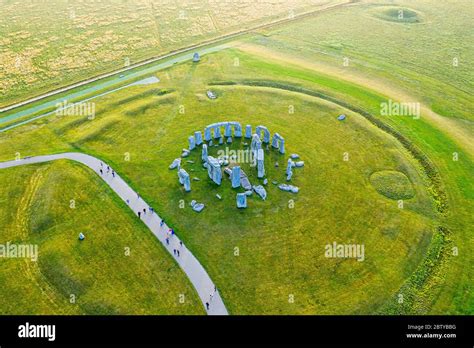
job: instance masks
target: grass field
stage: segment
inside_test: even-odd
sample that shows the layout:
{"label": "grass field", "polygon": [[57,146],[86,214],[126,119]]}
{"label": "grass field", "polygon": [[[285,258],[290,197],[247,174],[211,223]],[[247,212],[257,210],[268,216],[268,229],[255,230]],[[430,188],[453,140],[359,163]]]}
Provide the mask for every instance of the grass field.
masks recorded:
{"label": "grass field", "polygon": [[[85,119],[50,118],[15,131],[15,139],[2,141],[2,149],[10,146],[25,155],[32,155],[27,139],[34,134],[37,140],[34,153],[73,150],[88,152],[107,160],[164,216],[205,266],[218,287],[231,313],[239,314],[260,313],[369,313],[387,302],[421,260],[423,253],[418,251],[427,249],[435,227],[437,218],[434,204],[427,190],[426,179],[419,166],[399,143],[357,114],[321,99],[284,90],[249,86],[213,86],[219,97],[216,101],[209,101],[204,94],[208,84],[228,78],[237,79],[253,76],[258,68],[260,76],[270,78],[284,67],[260,61],[234,50],[207,56],[200,65],[182,64],[164,72],[160,89],[173,88],[174,92],[164,95],[146,92],[159,86],[140,87],[132,94],[130,90],[103,97],[98,102],[98,116],[92,122]],[[269,198],[264,202],[254,196],[249,199],[249,208],[243,212],[235,209],[235,192],[227,185],[216,187],[209,183],[199,160],[200,154],[197,150],[191,157],[195,164],[185,164],[186,169],[201,180],[192,182],[192,192],[186,195],[178,185],[176,174],[166,168],[186,144],[188,134],[222,118],[255,125],[262,124],[284,136],[288,153],[298,153],[306,163],[304,168],[296,169],[293,182],[302,189],[298,195],[281,192],[272,183],[267,187]],[[401,171],[412,181],[416,195],[405,202],[404,209],[399,209],[397,202],[379,194],[370,181],[371,174],[385,170]],[[324,257],[324,246],[334,242],[343,243],[364,243],[367,249],[366,261],[328,259]],[[268,180],[283,182],[283,170],[287,157],[271,151],[266,154],[281,166],[266,165]],[[200,215],[193,212],[187,205],[192,198],[208,206]],[[349,117],[343,124],[335,119],[342,112]],[[256,181],[255,172],[246,169],[252,181]],[[232,65],[237,53],[242,66]],[[179,209],[181,198],[187,203],[184,209]],[[130,162],[125,161],[124,153],[130,153]],[[236,140],[230,148],[243,146]],[[294,105],[294,114],[289,114],[289,105]],[[349,152],[349,161],[344,161],[344,152]],[[221,202],[214,196],[217,192],[223,197]],[[296,302],[288,303],[289,296],[294,296]],[[363,221],[357,216],[371,216]],[[240,256],[233,255],[237,246]],[[220,148],[211,148],[211,155]]]}
{"label": "grass field", "polygon": [[[0,314],[202,314],[204,310],[190,283],[172,259],[146,227],[136,220],[134,213],[124,210],[124,203],[93,173],[79,165],[61,161],[53,164],[38,165],[0,171],[3,194],[8,186],[8,194],[1,197],[0,204],[1,244],[10,243],[38,244],[38,258],[37,262],[26,259],[3,259],[0,281],[3,294],[0,301]],[[78,235],[82,232],[86,237],[85,241],[78,241]],[[179,302],[181,293],[186,298],[184,303]]]}
{"label": "grass field", "polygon": [[164,4],[158,0],[146,0],[124,1],[120,0],[94,1],[73,1],[59,0],[24,2],[1,0],[0,5],[0,94],[4,94],[0,101],[0,107],[38,95],[44,92],[77,82],[108,71],[115,70],[148,58],[160,55],[194,44],[233,32],[247,29],[314,9],[338,1],[312,0],[300,0],[244,2],[178,0]]}
{"label": "grass field", "polygon": [[[161,81],[153,85],[128,88],[96,99],[96,116],[92,121],[82,116],[50,116],[0,135],[0,160],[68,151],[86,152],[105,160],[166,219],[201,262],[217,286],[230,314],[470,314],[474,312],[472,249],[474,155],[472,145],[472,76],[462,63],[453,70],[444,65],[453,50],[468,58],[471,53],[462,38],[453,39],[467,18],[452,19],[456,13],[470,13],[463,1],[445,11],[447,19],[438,14],[444,5],[430,1],[425,4],[402,2],[385,6],[362,3],[257,34],[233,48],[203,56],[200,64],[181,63],[157,73]],[[244,211],[235,207],[235,191],[226,178],[220,188],[210,182],[200,160],[200,148],[182,162],[185,169],[200,181],[191,181],[192,191],[187,194],[179,184],[176,172],[167,168],[187,145],[187,137],[211,123],[228,120],[264,126],[286,138],[286,155],[280,155],[274,150],[265,150],[268,199],[264,202],[253,193]],[[397,101],[421,101],[421,118],[380,115],[381,104],[391,98]],[[325,247],[335,242],[365,245],[365,260],[325,258]],[[292,183],[301,189],[297,195],[280,191],[271,181],[284,182],[285,165],[290,153],[298,153],[306,166],[294,170]],[[173,307],[176,286],[189,289],[185,280],[175,281],[166,294],[172,302],[160,304],[170,312],[196,313],[198,307]],[[66,172],[94,182],[86,170],[63,163]],[[207,205],[202,213],[193,212],[188,203],[194,199]],[[252,183],[260,182],[253,167],[242,164]],[[0,196],[13,196],[13,185],[1,185]],[[5,205],[5,216],[14,216],[18,204]],[[245,149],[244,141],[234,140],[228,149]],[[123,220],[129,215],[117,202],[115,208]],[[382,31],[391,39],[389,47],[376,34]],[[219,97],[210,101],[204,93],[211,88]],[[398,23],[398,7],[406,8],[404,20]],[[118,304],[109,304],[109,313],[122,310]],[[340,67],[345,56],[351,57],[349,67]],[[90,211],[81,221],[95,220],[95,215]],[[209,148],[211,156],[226,146]],[[157,241],[150,252],[162,253]],[[436,44],[425,37],[429,34],[439,38]],[[33,169],[24,169],[26,179],[33,175]],[[345,121],[336,120],[340,113],[348,115]],[[0,172],[3,177],[13,180],[7,172]],[[140,262],[152,262],[146,254]],[[81,274],[77,263],[70,267]],[[51,227],[59,234],[63,227]],[[99,204],[91,198],[91,207]],[[140,233],[134,228],[128,235]],[[429,61],[420,52],[430,55]]]}

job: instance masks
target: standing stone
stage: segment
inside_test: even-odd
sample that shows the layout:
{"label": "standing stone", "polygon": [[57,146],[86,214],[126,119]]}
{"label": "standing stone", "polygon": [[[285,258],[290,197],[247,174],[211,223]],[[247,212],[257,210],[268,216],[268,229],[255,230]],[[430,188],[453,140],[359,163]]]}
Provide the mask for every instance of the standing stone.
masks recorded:
{"label": "standing stone", "polygon": [[232,143],[232,137],[228,137],[230,138],[227,138],[227,143],[230,144]]}
{"label": "standing stone", "polygon": [[282,154],[286,153],[285,152],[285,142],[284,138],[281,138],[280,141],[279,148],[279,152]]}
{"label": "standing stone", "polygon": [[252,137],[252,129],[251,125],[246,125],[245,132],[245,138],[251,139],[250,138]]}
{"label": "standing stone", "polygon": [[180,184],[184,185],[184,188],[186,192],[187,192],[191,191],[190,178],[188,173],[183,169],[179,169],[178,174],[178,176]]}
{"label": "standing stone", "polygon": [[257,133],[260,138],[261,132],[262,130],[264,133],[263,142],[268,144],[270,141],[270,133],[268,129],[264,126],[257,126],[256,131],[256,135]]}
{"label": "standing stone", "polygon": [[239,123],[235,123],[234,126],[234,135],[237,139],[238,138],[242,137],[242,128],[240,124]]}
{"label": "standing stone", "polygon": [[257,154],[257,160],[258,178],[263,178],[265,174],[264,163],[264,153],[263,149],[258,149]]}
{"label": "standing stone", "polygon": [[272,144],[271,146],[277,149],[279,148],[279,139],[280,137],[278,133],[275,133],[273,136],[272,140]]}
{"label": "standing stone", "polygon": [[202,134],[201,131],[196,131],[194,134],[195,140],[195,144],[198,146],[202,144],[203,142],[202,138]]}
{"label": "standing stone", "polygon": [[202,149],[202,153],[201,157],[203,162],[207,162],[208,155],[208,151],[207,146],[206,144],[203,144]]}
{"label": "standing stone", "polygon": [[240,174],[241,176],[240,170],[240,166],[234,166],[232,169],[231,178],[232,184],[232,188],[236,188],[240,187]]}
{"label": "standing stone", "polygon": [[250,146],[251,153],[253,157],[252,158],[253,161],[256,161],[257,157],[257,153],[260,148],[261,150],[261,142],[259,136],[256,134],[255,133],[252,137],[251,148]]}
{"label": "standing stone", "polygon": [[289,181],[290,181],[293,174],[293,173],[292,169],[294,165],[294,164],[290,157],[288,160],[288,163],[286,171],[287,176],[286,180]]}
{"label": "standing stone", "polygon": [[247,195],[244,193],[237,193],[236,198],[237,208],[247,208]]}
{"label": "standing stone", "polygon": [[226,123],[225,126],[225,134],[224,132],[225,137],[230,137],[232,136],[232,132],[231,123]]}
{"label": "standing stone", "polygon": [[221,145],[225,142],[224,141],[223,137],[220,137],[219,140],[219,145]]}
{"label": "standing stone", "polygon": [[193,150],[195,147],[195,140],[194,136],[189,136],[188,140],[189,142],[189,150]]}
{"label": "standing stone", "polygon": [[207,165],[208,173],[209,177],[217,184],[220,185],[221,183],[222,178],[221,167],[218,160],[212,156],[208,156],[207,158],[207,162],[208,166]]}
{"label": "standing stone", "polygon": [[211,129],[208,127],[205,128],[204,139],[206,141],[210,141],[211,139]]}
{"label": "standing stone", "polygon": [[288,175],[291,171],[292,173],[292,169],[294,165],[292,160],[290,159],[292,158],[289,158],[287,164],[286,174]]}
{"label": "standing stone", "polygon": [[221,126],[217,126],[215,127],[214,128],[214,138],[216,139],[221,138],[220,127]]}

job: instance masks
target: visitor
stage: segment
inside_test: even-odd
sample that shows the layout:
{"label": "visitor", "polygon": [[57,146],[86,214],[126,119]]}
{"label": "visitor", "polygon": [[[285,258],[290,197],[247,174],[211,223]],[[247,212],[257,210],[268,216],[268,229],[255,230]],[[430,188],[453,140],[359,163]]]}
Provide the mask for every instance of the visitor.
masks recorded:
{"label": "visitor", "polygon": [[178,249],[176,249],[177,255],[179,258],[180,254],[180,253]]}
{"label": "visitor", "polygon": [[183,243],[180,239],[180,245],[182,248],[183,244]]}
{"label": "visitor", "polygon": [[100,174],[103,175],[103,171],[104,170],[100,169]]}
{"label": "visitor", "polygon": [[169,245],[169,239],[167,236],[166,240],[166,244]]}
{"label": "visitor", "polygon": [[143,212],[145,216],[146,214],[146,208],[143,208]]}
{"label": "visitor", "polygon": [[141,213],[142,212],[138,211],[138,217],[141,218]]}
{"label": "visitor", "polygon": [[115,173],[112,169],[112,176],[115,177]]}
{"label": "visitor", "polygon": [[154,211],[152,207],[149,207],[149,210],[152,215]]}
{"label": "visitor", "polygon": [[210,303],[206,302],[206,309],[209,310],[209,304]]}
{"label": "visitor", "polygon": [[161,228],[163,226],[165,222],[164,223],[164,219],[161,219],[160,226]]}

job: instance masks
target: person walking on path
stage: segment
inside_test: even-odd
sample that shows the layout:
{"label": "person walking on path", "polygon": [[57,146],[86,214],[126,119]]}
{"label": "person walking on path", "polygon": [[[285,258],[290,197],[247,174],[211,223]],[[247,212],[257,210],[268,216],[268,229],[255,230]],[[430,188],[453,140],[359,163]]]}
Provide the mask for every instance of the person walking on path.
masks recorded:
{"label": "person walking on path", "polygon": [[163,226],[165,222],[163,218],[160,223],[160,227],[162,227]]}
{"label": "person walking on path", "polygon": [[115,177],[115,173],[113,169],[112,172],[112,176]]}
{"label": "person walking on path", "polygon": [[155,210],[151,207],[149,207],[149,210],[152,215],[154,211]]}
{"label": "person walking on path", "polygon": [[143,214],[146,215],[146,210],[147,209],[143,208]]}
{"label": "person walking on path", "polygon": [[209,310],[209,302],[206,302],[206,309]]}
{"label": "person walking on path", "polygon": [[138,217],[141,218],[141,213],[142,212],[138,211]]}
{"label": "person walking on path", "polygon": [[183,243],[180,239],[180,243],[179,241],[181,248],[183,245]]}
{"label": "person walking on path", "polygon": [[138,192],[137,193],[137,199],[140,199],[140,196]]}
{"label": "person walking on path", "polygon": [[104,170],[100,169],[100,174],[103,175],[103,171]]}
{"label": "person walking on path", "polygon": [[178,249],[176,249],[177,255],[179,257],[180,257],[180,253]]}
{"label": "person walking on path", "polygon": [[130,200],[128,198],[126,201],[127,205],[131,204],[130,203]]}
{"label": "person walking on path", "polygon": [[169,245],[169,238],[167,236],[166,241],[167,245]]}

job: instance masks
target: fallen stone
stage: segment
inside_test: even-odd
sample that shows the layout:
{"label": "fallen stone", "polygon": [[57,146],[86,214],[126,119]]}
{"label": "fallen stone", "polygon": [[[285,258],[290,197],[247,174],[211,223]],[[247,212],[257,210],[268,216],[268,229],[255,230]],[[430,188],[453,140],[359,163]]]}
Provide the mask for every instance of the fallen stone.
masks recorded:
{"label": "fallen stone", "polygon": [[295,167],[303,167],[304,165],[304,161],[297,161],[299,162],[295,162]]}
{"label": "fallen stone", "polygon": [[295,186],[291,185],[283,184],[281,184],[277,187],[281,190],[288,192],[297,193],[299,192],[299,188]]}
{"label": "fallen stone", "polygon": [[174,169],[180,167],[181,162],[181,158],[176,158],[169,167],[169,169]]}
{"label": "fallen stone", "polygon": [[196,200],[192,200],[190,203],[191,207],[195,207],[193,206],[197,203]]}
{"label": "fallen stone", "polygon": [[216,197],[220,200],[223,198],[218,194],[216,194]]}
{"label": "fallen stone", "polygon": [[264,179],[263,184],[263,185],[267,185],[268,183],[268,179]]}
{"label": "fallen stone", "polygon": [[192,160],[188,160],[185,162],[192,164],[194,164],[194,161]]}
{"label": "fallen stone", "polygon": [[246,190],[244,194],[247,196],[250,196],[254,193],[250,190],[247,190],[247,192]]}
{"label": "fallen stone", "polygon": [[298,159],[300,156],[297,154],[292,154],[289,156],[293,159]]}
{"label": "fallen stone", "polygon": [[200,181],[200,179],[196,177],[193,177],[193,181]]}
{"label": "fallen stone", "polygon": [[196,203],[193,207],[192,209],[197,212],[201,212],[204,208],[206,206],[202,203]]}
{"label": "fallen stone", "polygon": [[253,190],[264,200],[266,199],[267,193],[264,187],[260,185],[256,185],[258,186],[253,186]]}

